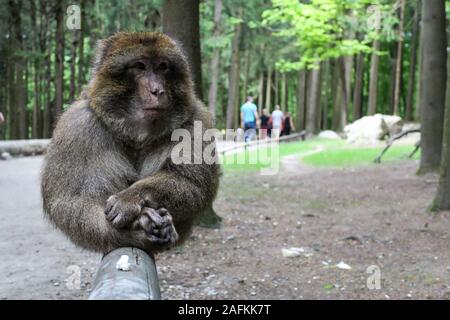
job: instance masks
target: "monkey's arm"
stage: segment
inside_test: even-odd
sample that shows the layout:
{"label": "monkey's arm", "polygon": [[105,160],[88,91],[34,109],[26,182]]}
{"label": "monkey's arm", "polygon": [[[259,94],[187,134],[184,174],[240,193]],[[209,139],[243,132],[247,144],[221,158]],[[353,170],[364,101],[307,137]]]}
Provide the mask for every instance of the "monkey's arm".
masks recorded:
{"label": "monkey's arm", "polygon": [[125,192],[136,195],[151,207],[156,208],[166,208],[172,216],[175,227],[180,237],[180,242],[184,241],[189,234],[194,219],[212,204],[217,191],[219,180],[219,166],[216,164],[184,164],[176,165],[169,162],[164,168],[155,174],[138,181],[128,188]]}
{"label": "monkey's arm", "polygon": [[127,178],[133,179],[133,169],[117,151],[96,119],[89,110],[81,105],[72,107],[63,114],[56,128],[50,145],[47,151],[42,172],[41,188],[45,215],[54,225],[60,229],[75,243],[87,249],[103,252],[107,252],[121,246],[134,246],[146,249],[147,237],[143,230],[119,230],[111,225],[106,219],[104,211],[106,200],[110,195],[118,192],[128,187]]}

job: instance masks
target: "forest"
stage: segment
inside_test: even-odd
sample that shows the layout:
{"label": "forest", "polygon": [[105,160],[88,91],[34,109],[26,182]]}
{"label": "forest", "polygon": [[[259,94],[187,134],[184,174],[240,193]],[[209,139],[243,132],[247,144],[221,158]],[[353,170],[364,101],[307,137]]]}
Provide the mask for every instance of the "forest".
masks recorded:
{"label": "forest", "polygon": [[[138,0],[129,1],[121,0],[105,1],[101,0],[57,1],[46,0],[18,1],[2,0],[0,23],[1,38],[0,65],[1,74],[0,109],[7,120],[0,137],[6,139],[49,138],[57,115],[78,97],[89,78],[89,67],[97,40],[123,30],[133,31],[146,30],[164,31],[164,10],[170,10],[170,20],[178,14],[191,15],[199,21],[198,35],[192,34],[186,37],[199,37],[201,56],[193,69],[198,74],[197,91],[215,117],[218,128],[234,128],[238,126],[239,107],[248,95],[255,96],[257,107],[273,110],[276,105],[292,113],[298,130],[306,129],[313,134],[326,129],[341,131],[346,125],[363,116],[378,113],[399,115],[408,121],[419,120],[419,90],[421,47],[420,35],[421,1],[364,0],[308,1],[275,0],[271,1],[238,1],[232,0],[188,1],[188,7],[163,5],[162,1]],[[78,28],[68,29],[71,12],[69,5],[77,5],[81,19]]]}
{"label": "forest", "polygon": [[[80,249],[42,219],[42,198],[38,187],[45,165],[49,174],[60,172],[58,183],[43,183],[64,195],[74,192],[65,205],[58,196],[51,210],[76,213],[65,222],[90,230],[91,224],[78,220],[95,199],[101,223],[106,222],[100,192],[109,192],[106,203],[128,189],[135,191],[142,179],[167,188],[146,188],[180,210],[208,197],[207,214],[194,221],[193,233],[181,244],[157,256],[157,271],[149,257],[153,278],[159,279],[162,299],[364,299],[450,299],[449,271],[450,207],[450,0],[14,0],[0,0],[0,211],[2,218],[0,225],[0,265],[9,275],[0,281],[0,299],[85,299],[94,291],[99,254]],[[212,115],[214,125],[224,137],[227,130],[242,133],[246,141],[218,140],[214,152],[222,162],[212,174],[186,174],[181,179],[170,166],[160,180],[153,178],[163,171],[163,164],[146,172],[144,165],[158,165],[138,154],[148,146],[129,145],[118,158],[135,174],[118,183],[114,179],[118,167],[108,167],[123,141],[93,143],[105,132],[117,134],[102,117],[99,135],[75,130],[77,139],[51,139],[57,122],[74,101],[81,99],[90,103],[95,55],[100,40],[125,31],[154,31],[168,34],[181,47],[193,81],[189,83],[189,99],[195,93]],[[283,136],[253,135],[248,143],[244,107],[251,108],[252,123],[258,128],[263,114],[273,122],[277,111],[284,127],[289,123],[293,130]],[[271,156],[278,170],[272,176],[261,173],[269,166],[257,157],[266,151],[277,150]],[[48,148],[59,148],[62,161],[53,166],[47,164]],[[66,284],[73,267],[82,274],[75,289]],[[213,176],[217,195],[205,186]],[[87,149],[70,149],[74,140]],[[186,193],[191,201],[173,200]],[[172,224],[172,217],[165,216],[166,223]],[[67,175],[80,179],[79,185]],[[234,163],[241,155],[244,163]],[[131,252],[137,248],[126,243]]]}

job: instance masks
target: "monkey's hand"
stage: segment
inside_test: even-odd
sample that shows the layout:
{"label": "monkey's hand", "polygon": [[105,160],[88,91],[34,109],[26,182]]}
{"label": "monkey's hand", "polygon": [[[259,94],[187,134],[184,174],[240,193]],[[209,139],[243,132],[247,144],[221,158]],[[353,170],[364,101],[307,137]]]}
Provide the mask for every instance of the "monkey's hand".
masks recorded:
{"label": "monkey's hand", "polygon": [[110,221],[113,226],[118,229],[123,228],[130,227],[133,222],[137,220],[141,212],[143,205],[143,201],[136,195],[125,191],[119,193],[108,198],[105,208],[105,212],[107,220]]}
{"label": "monkey's hand", "polygon": [[179,237],[174,225],[172,217],[166,209],[162,208],[156,210],[148,207],[144,207],[141,212],[141,214],[135,224],[134,224],[137,229],[142,228],[146,233],[150,242],[155,245],[165,246],[169,246],[175,244]]}

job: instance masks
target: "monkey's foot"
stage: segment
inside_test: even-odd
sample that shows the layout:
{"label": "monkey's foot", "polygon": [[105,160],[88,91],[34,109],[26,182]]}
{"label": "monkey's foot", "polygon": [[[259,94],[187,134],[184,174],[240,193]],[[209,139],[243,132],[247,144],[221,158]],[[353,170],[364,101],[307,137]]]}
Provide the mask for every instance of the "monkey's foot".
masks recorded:
{"label": "monkey's foot", "polygon": [[157,210],[150,208],[146,207],[142,209],[141,214],[139,218],[139,226],[147,233],[149,241],[153,244],[160,245],[171,245],[175,244],[179,237],[174,226],[172,217],[167,210],[163,208]]}

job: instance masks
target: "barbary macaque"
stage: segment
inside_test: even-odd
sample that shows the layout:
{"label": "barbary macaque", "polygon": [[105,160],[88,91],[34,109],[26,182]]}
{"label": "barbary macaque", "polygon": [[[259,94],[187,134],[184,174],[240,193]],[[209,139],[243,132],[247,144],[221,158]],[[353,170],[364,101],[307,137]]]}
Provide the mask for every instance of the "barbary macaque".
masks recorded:
{"label": "barbary macaque", "polygon": [[[170,138],[175,129],[187,129],[194,137],[194,121],[202,121],[203,132],[212,126],[211,117],[201,102],[196,98],[187,60],[176,42],[164,34],[149,32],[132,33],[120,33],[99,42],[92,72],[92,78],[81,100],[75,102],[61,116],[54,131],[52,140],[46,154],[42,174],[41,188],[45,215],[76,244],[84,248],[105,253],[118,247],[134,246],[152,253],[161,251],[182,242],[189,236],[194,219],[212,204],[218,187],[220,170],[218,163],[198,162],[175,164],[171,157],[171,152],[176,143]],[[202,142],[205,147],[211,147],[212,140]]]}

